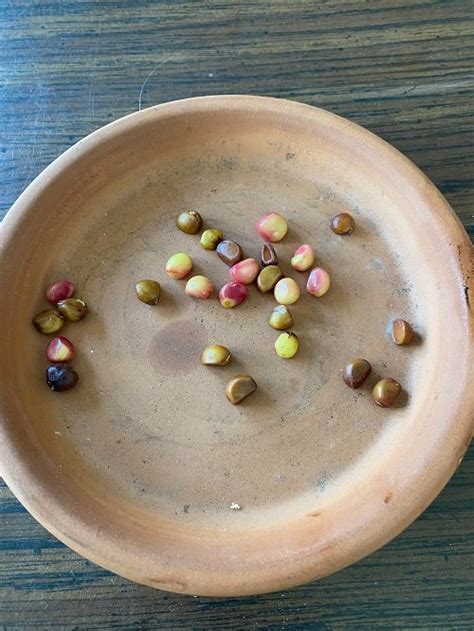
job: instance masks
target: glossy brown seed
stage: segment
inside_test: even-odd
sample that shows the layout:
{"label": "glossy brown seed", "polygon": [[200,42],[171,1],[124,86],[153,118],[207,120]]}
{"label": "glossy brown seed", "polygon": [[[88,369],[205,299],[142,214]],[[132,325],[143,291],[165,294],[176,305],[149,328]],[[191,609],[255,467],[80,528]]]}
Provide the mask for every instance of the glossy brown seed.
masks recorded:
{"label": "glossy brown seed", "polygon": [[374,400],[377,405],[387,408],[393,405],[401,393],[401,386],[397,381],[391,378],[384,378],[375,384],[372,394]]}
{"label": "glossy brown seed", "polygon": [[333,232],[339,235],[349,235],[354,231],[355,227],[355,222],[353,217],[348,213],[338,213],[332,220],[331,224],[331,228]]}
{"label": "glossy brown seed", "polygon": [[220,259],[225,263],[231,267],[243,259],[243,253],[242,249],[239,244],[233,241],[227,240],[223,240],[217,245],[216,251]]}
{"label": "glossy brown seed", "polygon": [[261,249],[261,253],[260,257],[262,266],[278,265],[278,258],[275,251],[274,246],[270,243],[267,242],[262,245]]}
{"label": "glossy brown seed", "polygon": [[188,234],[197,234],[201,230],[203,223],[202,218],[199,213],[193,210],[187,210],[182,212],[177,216],[176,220],[176,224],[179,229],[184,232]]}
{"label": "glossy brown seed", "polygon": [[242,374],[238,374],[231,379],[227,384],[225,389],[225,393],[229,401],[234,405],[238,405],[257,390],[257,384],[251,376]]}
{"label": "glossy brown seed", "polygon": [[355,389],[359,388],[365,379],[370,375],[372,368],[370,363],[364,359],[357,358],[352,360],[344,369],[342,376],[345,383],[351,388]]}
{"label": "glossy brown seed", "polygon": [[64,317],[55,309],[49,309],[39,312],[33,319],[33,324],[38,331],[45,334],[50,334],[55,333],[61,329],[64,323]]}
{"label": "glossy brown seed", "polygon": [[160,296],[160,286],[158,282],[153,280],[146,279],[138,281],[135,286],[136,292],[138,299],[146,304],[151,305],[155,305],[158,303]]}
{"label": "glossy brown seed", "polygon": [[58,301],[57,308],[63,317],[70,321],[74,322],[79,321],[85,317],[88,312],[88,308],[86,304],[82,299],[76,298],[72,298],[60,301]]}
{"label": "glossy brown seed", "polygon": [[292,327],[294,323],[291,313],[286,305],[279,305],[273,308],[272,314],[269,320],[269,324],[273,328],[277,330],[286,330]]}
{"label": "glossy brown seed", "polygon": [[409,345],[412,341],[414,332],[410,324],[406,321],[402,319],[395,319],[392,323],[392,329],[391,333],[394,341],[397,345]]}
{"label": "glossy brown seed", "polygon": [[264,293],[271,291],[275,286],[278,281],[283,278],[283,274],[279,267],[275,265],[268,265],[261,270],[257,278],[257,286],[260,291]]}

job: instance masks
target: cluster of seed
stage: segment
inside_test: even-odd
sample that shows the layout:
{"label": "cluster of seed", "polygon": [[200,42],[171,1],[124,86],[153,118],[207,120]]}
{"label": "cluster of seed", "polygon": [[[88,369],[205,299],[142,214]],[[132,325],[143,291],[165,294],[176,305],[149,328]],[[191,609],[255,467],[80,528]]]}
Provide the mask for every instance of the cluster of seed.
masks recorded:
{"label": "cluster of seed", "polygon": [[[75,288],[72,282],[68,280],[59,280],[52,284],[46,292],[46,299],[54,307],[38,313],[33,319],[33,324],[38,331],[49,336],[60,331],[66,321],[75,322],[82,320],[88,312],[88,308],[85,302],[79,298],[73,298]],[[68,364],[75,357],[75,349],[73,343],[67,338],[63,336],[55,336],[49,342],[46,348],[46,356],[50,364],[46,370],[46,381],[49,388],[54,391],[65,391],[74,387],[79,379],[78,373]]]}

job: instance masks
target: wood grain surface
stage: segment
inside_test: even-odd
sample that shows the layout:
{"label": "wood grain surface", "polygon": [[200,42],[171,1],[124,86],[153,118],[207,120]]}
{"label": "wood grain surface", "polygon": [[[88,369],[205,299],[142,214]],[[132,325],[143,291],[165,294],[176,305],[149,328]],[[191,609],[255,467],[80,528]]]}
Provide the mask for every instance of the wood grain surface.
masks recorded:
{"label": "wood grain surface", "polygon": [[[331,110],[364,125],[399,148],[427,173],[447,198],[472,236],[474,232],[474,122],[472,113],[474,86],[474,5],[472,0],[315,2],[295,0],[202,1],[62,0],[0,0],[0,218],[19,194],[48,163],[77,140],[113,119],[156,103],[202,94],[249,93],[291,98]],[[325,580],[283,593],[248,598],[214,599],[177,596],[132,584],[86,561],[59,543],[31,518],[3,484],[0,488],[0,629],[146,629],[159,628],[182,629],[301,629],[472,629],[474,616],[474,452],[471,448],[459,470],[435,503],[402,536],[370,557]]]}

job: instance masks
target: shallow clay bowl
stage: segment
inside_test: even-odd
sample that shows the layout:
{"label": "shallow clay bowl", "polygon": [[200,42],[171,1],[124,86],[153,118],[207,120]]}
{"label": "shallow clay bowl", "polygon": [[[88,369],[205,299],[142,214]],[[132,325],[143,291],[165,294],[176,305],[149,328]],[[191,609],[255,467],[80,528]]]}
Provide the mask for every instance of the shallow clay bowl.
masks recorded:
{"label": "shallow clay bowl", "polygon": [[[161,589],[204,595],[236,595],[278,590],[325,576],[363,557],[397,535],[434,499],[459,464],[471,438],[474,389],[472,379],[472,251],[465,232],[440,193],[414,165],[386,143],[350,122],[322,110],[282,100],[229,96],[192,99],[150,108],[112,123],[78,143],[47,168],[20,197],[1,226],[0,327],[2,475],[16,496],[47,529],[80,554],[125,577]],[[258,256],[260,245],[254,223],[262,213],[277,210],[289,220],[289,234],[276,248],[283,268],[301,284],[302,297],[292,309],[301,350],[293,360],[278,359],[273,348],[277,333],[267,324],[275,300],[251,287],[249,299],[236,309],[224,310],[216,298],[196,301],[184,294],[184,282],[168,279],[164,263],[180,250],[193,256],[196,273],[206,273],[217,289],[229,279],[228,267],[194,237],[176,230],[175,217],[183,207],[200,211],[207,227],[217,227],[242,246],[247,256]],[[77,347],[78,387],[66,393],[51,392],[45,384],[45,337],[32,328],[31,317],[46,306],[45,287],[58,278],[71,278],[92,310],[86,318],[61,330]],[[306,274],[291,272],[288,262],[296,246],[311,243],[332,279],[331,290],[320,300],[305,293]],[[371,386],[383,375],[403,384],[403,394],[393,409],[378,408],[371,399]],[[366,357],[373,365],[373,374],[359,390],[351,390],[342,382],[340,370],[352,357]],[[251,373],[259,390],[238,407],[225,399],[224,386],[234,374]],[[226,344],[234,356],[226,368],[201,367],[200,354],[208,343]],[[399,316],[413,323],[416,342],[404,348],[393,344],[386,325]],[[153,308],[136,300],[134,282],[152,277],[162,284],[162,299]],[[331,217],[342,210],[354,214],[357,229],[350,237],[336,236],[329,228]]]}

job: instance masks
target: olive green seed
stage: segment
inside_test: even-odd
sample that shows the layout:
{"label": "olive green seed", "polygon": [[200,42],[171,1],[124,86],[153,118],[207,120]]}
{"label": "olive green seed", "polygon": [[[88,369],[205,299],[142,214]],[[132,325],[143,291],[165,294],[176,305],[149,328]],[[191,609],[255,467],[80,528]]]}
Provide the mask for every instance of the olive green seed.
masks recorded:
{"label": "olive green seed", "polygon": [[177,216],[176,220],[176,224],[179,229],[184,232],[188,234],[197,234],[201,230],[203,223],[202,218],[199,213],[193,210],[187,210],[182,212]]}
{"label": "olive green seed", "polygon": [[161,288],[158,282],[154,280],[147,279],[138,281],[135,286],[137,296],[139,300],[146,304],[151,305],[155,305],[159,302]]}
{"label": "olive green seed", "polygon": [[269,323],[271,327],[277,330],[283,330],[290,329],[294,325],[294,321],[290,311],[286,305],[277,305],[273,310],[269,320]]}
{"label": "olive green seed", "polygon": [[223,233],[219,230],[215,229],[207,229],[202,233],[201,237],[200,242],[203,248],[207,250],[215,250],[218,244],[222,241],[224,237]]}
{"label": "olive green seed", "polygon": [[201,362],[203,365],[218,366],[224,366],[228,364],[230,360],[231,356],[230,352],[226,347],[222,345],[214,344],[206,347],[203,352],[201,358]]}

